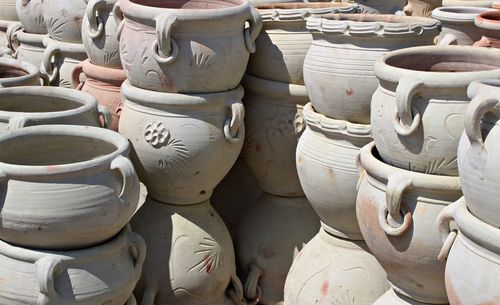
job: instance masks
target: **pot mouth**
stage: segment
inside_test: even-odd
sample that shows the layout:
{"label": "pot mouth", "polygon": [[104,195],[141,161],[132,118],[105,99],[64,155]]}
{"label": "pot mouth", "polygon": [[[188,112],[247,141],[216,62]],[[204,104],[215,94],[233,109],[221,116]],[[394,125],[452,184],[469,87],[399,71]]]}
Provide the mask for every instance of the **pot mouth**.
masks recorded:
{"label": "pot mouth", "polygon": [[486,12],[479,15],[475,18],[475,25],[481,28],[489,29],[498,31],[499,29],[500,31],[500,11],[496,10],[494,11]]}
{"label": "pot mouth", "polygon": [[255,6],[263,19],[263,21],[290,21],[305,20],[312,16],[317,15],[340,13],[346,14],[359,12],[360,10],[358,5],[350,3],[318,2],[312,2],[308,3],[302,2],[289,2],[285,3],[267,3],[259,4]]}
{"label": "pot mouth", "polygon": [[118,68],[103,67],[91,63],[89,59],[85,59],[87,60],[81,62],[82,67],[82,71],[88,78],[106,83],[116,85],[118,88],[127,78],[126,72],[122,69]]}
{"label": "pot mouth", "polygon": [[129,142],[123,136],[110,130],[95,127],[70,125],[39,125],[31,127],[22,128],[0,136],[0,179],[4,176],[8,178],[21,178],[47,176],[70,173],[86,170],[108,164],[118,155],[127,156],[129,148]]}
{"label": "pot mouth", "polygon": [[39,75],[39,69],[35,66],[27,62],[17,60],[9,58],[0,58],[0,83],[5,83],[18,81],[27,80],[35,76]]}
{"label": "pot mouth", "polygon": [[260,95],[269,98],[276,98],[282,100],[282,102],[287,104],[294,103],[292,104],[299,103],[304,105],[310,100],[305,85],[298,85],[280,82],[273,81],[257,77],[247,74],[246,73],[242,80],[242,84],[246,91],[255,95]]}
{"label": "pot mouth", "polygon": [[132,3],[142,6],[158,8],[167,9],[187,9],[199,11],[222,9],[225,8],[238,6],[246,3],[246,0],[213,0],[209,1],[199,0],[128,0]]}
{"label": "pot mouth", "polygon": [[432,17],[436,19],[441,21],[464,22],[473,22],[477,15],[486,12],[493,10],[490,8],[483,7],[463,6],[448,6],[444,7],[439,7],[433,10]]}

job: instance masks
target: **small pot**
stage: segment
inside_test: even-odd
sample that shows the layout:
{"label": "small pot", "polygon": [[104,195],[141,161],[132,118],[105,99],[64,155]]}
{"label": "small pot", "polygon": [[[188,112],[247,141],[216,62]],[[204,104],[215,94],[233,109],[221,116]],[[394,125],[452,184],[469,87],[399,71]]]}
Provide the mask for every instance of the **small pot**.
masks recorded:
{"label": "small pot", "polygon": [[17,14],[22,25],[24,29],[27,33],[38,34],[47,34],[48,32],[47,27],[44,20],[43,11],[43,0],[16,0],[16,8]]}
{"label": "small pot", "polygon": [[43,41],[46,35],[40,34],[32,34],[28,33],[23,30],[21,30],[14,33],[14,36],[10,38],[11,44],[15,45],[14,50],[15,48],[14,58],[23,61],[33,64],[37,67],[41,67],[43,60],[44,56],[45,48]]}
{"label": "small pot", "polygon": [[43,0],[43,16],[51,39],[62,42],[78,44],[82,44],[82,23],[87,5],[88,0]]}
{"label": "small pot", "polygon": [[492,11],[483,13],[475,17],[475,25],[479,28],[483,30],[482,37],[480,40],[474,43],[474,46],[487,47],[500,48],[500,13],[497,9],[496,11]]}
{"label": "small pot", "polygon": [[35,66],[27,62],[5,57],[1,57],[0,60],[0,88],[5,87],[30,86],[40,85],[41,83],[48,86],[48,79],[45,75],[41,74],[39,69]]}

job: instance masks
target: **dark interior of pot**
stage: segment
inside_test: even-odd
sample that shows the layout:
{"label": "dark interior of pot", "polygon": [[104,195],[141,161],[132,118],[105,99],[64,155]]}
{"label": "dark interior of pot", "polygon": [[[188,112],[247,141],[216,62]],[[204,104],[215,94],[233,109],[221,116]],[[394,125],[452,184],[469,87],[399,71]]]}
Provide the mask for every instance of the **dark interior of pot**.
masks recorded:
{"label": "dark interior of pot", "polygon": [[209,9],[218,9],[236,6],[241,5],[246,2],[243,0],[212,0],[208,1],[202,0],[142,0],[131,0],[131,2],[141,5],[155,7],[159,8],[182,9],[198,9],[202,10]]}
{"label": "dark interior of pot", "polygon": [[256,5],[256,8],[261,9],[291,9],[314,8],[328,8],[332,7],[337,8],[347,8],[352,6],[351,4],[343,3],[320,2],[312,2],[308,3],[298,2],[291,2],[287,3],[265,3]]}
{"label": "dark interior of pot", "polygon": [[481,17],[489,21],[500,21],[500,11],[491,11],[493,12],[488,12],[481,14],[480,18]]}
{"label": "dark interior of pot", "polygon": [[24,76],[29,74],[28,72],[19,67],[14,67],[9,65],[1,64],[0,65],[0,78],[8,78]]}
{"label": "dark interior of pot", "polygon": [[[44,166],[69,164],[91,160],[101,156],[110,154],[118,148],[106,141],[91,137],[60,135],[34,135],[30,136],[15,137],[0,143],[0,162],[16,165],[35,166]],[[27,152],[31,152],[25,154],[19,152]]]}
{"label": "dark interior of pot", "polygon": [[32,94],[21,94],[17,93],[15,94],[4,95],[0,94],[0,111],[14,112],[37,113],[53,112],[64,111],[78,108],[83,105],[73,100],[47,96],[43,96]]}

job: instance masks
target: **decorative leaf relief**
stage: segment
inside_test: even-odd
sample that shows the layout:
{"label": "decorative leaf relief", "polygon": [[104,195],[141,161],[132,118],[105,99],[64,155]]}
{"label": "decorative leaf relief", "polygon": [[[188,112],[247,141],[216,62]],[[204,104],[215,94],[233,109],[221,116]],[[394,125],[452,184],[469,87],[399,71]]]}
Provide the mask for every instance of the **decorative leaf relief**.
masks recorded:
{"label": "decorative leaf relief", "polygon": [[118,59],[120,55],[118,50],[117,50],[110,52],[106,52],[103,57],[104,62],[108,64]]}
{"label": "decorative leaf relief", "polygon": [[194,53],[193,58],[193,62],[194,66],[198,68],[207,67],[209,66],[211,57],[209,55],[202,53]]}
{"label": "decorative leaf relief", "polygon": [[59,83],[59,87],[69,88],[73,88],[72,83],[70,81],[63,79],[61,79]]}
{"label": "decorative leaf relief", "polygon": [[223,255],[222,250],[220,246],[213,238],[205,237],[199,244],[201,249],[194,251],[194,255],[201,255],[202,257],[199,262],[189,269],[188,273],[192,271],[203,272],[210,273],[216,270],[219,266],[223,264]]}
{"label": "decorative leaf relief", "polygon": [[[424,172],[427,174],[434,174],[438,172],[442,172],[441,173],[445,171],[450,170],[457,168],[457,157],[452,158],[454,159],[448,160],[447,159],[433,160],[429,161],[425,168]],[[414,168],[410,163],[410,167],[413,171],[415,169]]]}
{"label": "decorative leaf relief", "polygon": [[68,23],[71,20],[67,19],[57,19],[53,17],[50,17],[47,21],[47,25],[50,32],[50,36],[55,39],[58,40],[63,40],[64,28]]}

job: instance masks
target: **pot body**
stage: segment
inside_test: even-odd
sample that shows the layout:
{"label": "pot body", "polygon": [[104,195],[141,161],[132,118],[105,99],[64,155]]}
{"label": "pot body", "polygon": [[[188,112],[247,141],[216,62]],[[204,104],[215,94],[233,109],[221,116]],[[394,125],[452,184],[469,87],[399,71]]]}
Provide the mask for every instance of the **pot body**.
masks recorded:
{"label": "pot body", "polygon": [[13,21],[18,21],[19,19],[16,10],[16,0],[0,0],[0,20]]}
{"label": "pot body", "polygon": [[362,147],[372,141],[370,132],[371,130],[369,125],[352,124],[345,121],[331,119],[318,113],[309,104],[304,107],[303,115],[307,126],[298,143],[296,156],[297,160],[297,170],[302,187],[309,201],[321,220],[323,229],[333,235],[354,240],[363,240],[356,218],[356,188],[359,177],[356,161]]}
{"label": "pot body", "polygon": [[431,17],[432,13],[432,11],[436,8],[441,6],[442,4],[442,0],[409,0],[407,5],[404,7],[404,11],[406,15],[414,16]]}
{"label": "pot body", "polygon": [[16,7],[17,15],[24,29],[27,33],[38,34],[47,34],[47,27],[44,20],[43,11],[43,0],[16,0]]}
{"label": "pot body", "polygon": [[45,49],[43,42],[45,35],[41,34],[33,34],[27,33],[23,31],[16,32],[16,38],[19,43],[19,47],[15,51],[14,58],[23,61],[28,62],[36,66],[36,67],[40,67],[43,61]]}
{"label": "pot body", "polygon": [[82,44],[82,24],[88,0],[43,0],[43,15],[47,28],[50,37],[55,40],[69,43]]}
{"label": "pot body", "polygon": [[42,64],[42,72],[48,75],[50,83],[54,86],[57,86],[67,88],[74,88],[72,81],[73,72],[76,66],[83,60],[88,59],[83,44],[69,43],[60,42],[52,39],[47,36],[44,39],[44,44],[46,48],[44,54],[44,58]]}
{"label": "pot body", "polygon": [[292,305],[341,304],[345,302],[351,302],[351,304],[370,305],[389,289],[390,285],[387,281],[385,272],[374,257],[369,251],[364,241],[350,241],[334,237],[321,229],[319,233],[309,242],[305,246],[295,259],[286,279],[285,288],[285,305]]}
{"label": "pot body", "polygon": [[258,298],[260,304],[276,304],[282,302],[284,298],[283,294],[286,277],[294,259],[307,242],[319,231],[319,219],[305,197],[281,197],[263,193],[259,200],[252,205],[240,222],[236,240],[236,249],[238,269],[244,279],[245,298],[250,302]]}
{"label": "pot body", "polygon": [[120,133],[130,139],[137,155],[136,166],[142,181],[147,185],[150,195],[158,201],[177,204],[191,204],[206,201],[211,195],[214,188],[231,169],[241,150],[245,134],[244,123],[244,110],[241,100],[243,93],[241,86],[232,91],[202,95],[188,95],[154,92],[136,88],[127,81],[122,85],[122,93],[124,100],[119,129]]}

